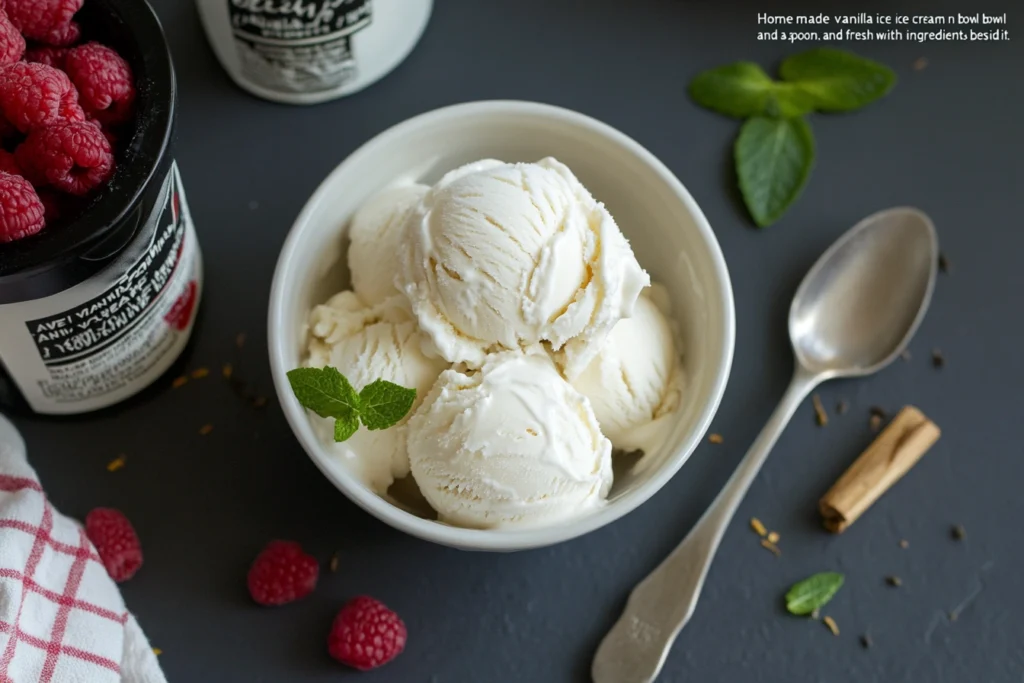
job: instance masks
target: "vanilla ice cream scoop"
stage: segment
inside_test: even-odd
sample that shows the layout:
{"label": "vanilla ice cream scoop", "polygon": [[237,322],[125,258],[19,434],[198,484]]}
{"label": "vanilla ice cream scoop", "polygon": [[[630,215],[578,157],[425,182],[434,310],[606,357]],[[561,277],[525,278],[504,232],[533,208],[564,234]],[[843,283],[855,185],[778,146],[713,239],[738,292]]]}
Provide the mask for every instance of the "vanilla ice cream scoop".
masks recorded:
{"label": "vanilla ice cream scoop", "polygon": [[474,528],[488,528],[513,525],[536,526],[571,517],[602,505],[612,484],[611,443],[602,435],[588,401],[563,379],[548,356],[506,352],[492,355],[479,371],[465,373],[452,369],[443,372],[408,425],[409,454],[413,476],[423,494],[445,523]]}
{"label": "vanilla ice cream scoop", "polygon": [[407,184],[385,189],[369,199],[353,216],[349,230],[350,245],[348,253],[348,262],[354,292],[367,304],[375,305],[399,293],[394,284],[395,274],[398,268],[398,249],[402,239],[405,222],[410,212],[428,190],[428,186],[417,184]]}
{"label": "vanilla ice cream scoop", "polygon": [[536,163],[509,164],[496,161],[477,162],[450,172],[422,198],[407,220],[396,283],[407,296],[420,325],[444,359],[479,367],[489,352],[528,348],[543,341],[549,342],[570,378],[586,367],[615,323],[631,314],[636,298],[649,281],[611,215],[586,189],[566,166],[549,157]]}
{"label": "vanilla ice cream scoop", "polygon": [[[429,358],[423,354],[421,336],[403,298],[397,295],[369,308],[352,291],[343,291],[311,311],[309,326],[309,357],[306,364],[311,367],[332,366],[344,374],[357,391],[379,378],[417,390],[415,406],[419,404],[447,363],[437,358]],[[310,415],[322,440],[330,445],[338,456],[369,488],[383,495],[394,480],[410,473],[406,441],[407,417],[396,426],[383,430],[371,431],[361,427],[349,440],[339,443],[334,441],[333,420]]]}
{"label": "vanilla ice cream scoop", "polygon": [[646,292],[638,299],[632,316],[619,321],[609,335],[606,343],[591,363],[573,382],[573,386],[588,398],[603,432],[618,449],[652,448],[650,426],[670,414],[679,405],[683,376],[674,334],[668,319]]}

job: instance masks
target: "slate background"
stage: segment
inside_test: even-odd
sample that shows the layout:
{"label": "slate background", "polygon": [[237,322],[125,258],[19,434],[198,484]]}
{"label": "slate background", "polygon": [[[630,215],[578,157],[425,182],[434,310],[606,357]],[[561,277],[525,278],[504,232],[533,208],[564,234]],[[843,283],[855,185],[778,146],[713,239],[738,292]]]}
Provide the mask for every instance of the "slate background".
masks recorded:
{"label": "slate background", "polygon": [[[468,554],[408,538],[359,511],[323,478],[300,450],[275,404],[255,412],[214,377],[171,392],[168,380],[116,410],[75,419],[17,418],[44,483],[59,509],[80,516],[96,505],[118,506],[133,519],[145,543],[146,566],[123,590],[161,655],[170,681],[258,682],[356,680],[411,683],[584,681],[599,638],[618,616],[628,590],[686,533],[732,471],[781,394],[792,368],[784,328],[789,298],[807,267],[845,229],[874,210],[903,204],[919,206],[933,217],[953,271],[941,277],[931,310],[911,347],[914,357],[866,380],[828,384],[820,392],[827,407],[848,399],[851,411],[820,429],[808,404],[795,416],[727,534],[694,619],[679,639],[660,681],[1000,683],[1024,681],[1020,527],[1024,460],[1018,431],[1024,366],[1021,354],[1024,231],[1021,227],[1022,36],[1012,5],[868,0],[841,5],[846,12],[1010,12],[1011,42],[983,44],[859,44],[847,46],[893,66],[901,80],[889,98],[851,116],[813,116],[819,159],[805,194],[780,223],[762,232],[752,228],[735,196],[729,149],[739,124],[698,108],[686,99],[685,84],[697,71],[742,58],[769,66],[805,46],[757,42],[756,14],[821,11],[815,3],[537,0],[439,0],[421,45],[395,73],[357,96],[316,107],[294,108],[257,100],[233,86],[208,48],[192,2],[154,0],[174,51],[181,89],[177,154],[207,263],[201,329],[183,364],[215,368],[229,360],[264,392],[271,392],[265,345],[265,312],[274,261],[291,222],[319,180],[357,146],[394,123],[444,104],[488,98],[530,99],[570,107],[609,122],[648,147],[674,171],[699,201],[722,245],[735,285],[738,331],[733,375],[713,428],[726,442],[702,445],[679,475],[647,504],[612,526],[558,547],[510,555]],[[870,440],[867,409],[874,404],[894,411],[908,402],[919,406],[943,428],[942,439],[909,475],[840,538],[820,530],[815,501]],[[351,673],[328,659],[323,640],[341,602],[361,592],[379,596],[402,614],[411,632],[407,652],[390,665],[370,674]],[[298,539],[325,562],[337,549],[343,558],[337,574],[325,574],[315,598],[276,611],[257,608],[247,600],[243,576],[255,552],[273,536]],[[846,572],[847,585],[828,608],[843,630],[838,639],[818,624],[785,615],[780,597],[793,581],[825,568]],[[782,558],[767,554],[745,523],[754,514],[781,533]],[[126,468],[111,475],[103,466],[120,452],[129,456]],[[932,347],[942,348],[947,366],[937,371],[928,360]],[[955,623],[944,614],[980,589]],[[957,522],[967,528],[967,539],[957,544],[948,531]],[[903,577],[901,589],[884,585],[888,573]],[[875,645],[865,652],[857,640],[869,632]],[[238,332],[248,334],[243,350],[234,349]],[[216,427],[208,437],[196,432],[206,422]]]}

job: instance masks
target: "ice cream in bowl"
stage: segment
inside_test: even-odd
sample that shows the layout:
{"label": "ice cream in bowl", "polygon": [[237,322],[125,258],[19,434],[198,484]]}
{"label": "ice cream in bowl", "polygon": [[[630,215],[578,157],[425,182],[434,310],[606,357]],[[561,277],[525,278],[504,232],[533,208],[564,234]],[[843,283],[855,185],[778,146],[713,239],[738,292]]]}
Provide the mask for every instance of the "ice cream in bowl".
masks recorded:
{"label": "ice cream in bowl", "polygon": [[638,507],[675,475],[703,437],[722,397],[731,365],[735,316],[728,274],[714,234],[693,199],[667,168],[636,142],[600,122],[567,110],[535,103],[496,101],[451,106],[413,118],[377,136],[346,159],[314,193],[292,228],[277,264],[269,309],[269,348],[275,387],[289,424],[314,464],[351,500],[392,526],[424,539],[464,549],[515,550],[561,542],[599,528]]}

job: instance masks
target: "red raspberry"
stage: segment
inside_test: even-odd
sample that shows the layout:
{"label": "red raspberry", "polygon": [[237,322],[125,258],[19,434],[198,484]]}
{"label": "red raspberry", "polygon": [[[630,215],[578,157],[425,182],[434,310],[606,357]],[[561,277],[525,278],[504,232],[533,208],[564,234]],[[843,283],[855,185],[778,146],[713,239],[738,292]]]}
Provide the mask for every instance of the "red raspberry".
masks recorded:
{"label": "red raspberry", "polygon": [[12,22],[26,38],[57,46],[66,46],[74,43],[80,36],[79,26],[71,20],[82,5],[84,0],[6,0],[6,10]]}
{"label": "red raspberry", "polygon": [[250,568],[247,579],[248,590],[254,601],[262,605],[273,606],[286,604],[308,596],[314,589],[318,580],[319,568],[317,560],[309,554],[304,553],[299,543],[277,540],[269,543],[257,557]]}
{"label": "red raspberry", "polygon": [[79,196],[83,196],[109,179],[114,170],[114,159],[110,145],[100,129],[94,124],[86,122],[70,122],[34,129],[15,151],[16,159],[28,178],[37,186],[49,184],[64,192]]}
{"label": "red raspberry", "polygon": [[3,149],[0,149],[0,172],[11,174],[11,175],[24,176],[24,175],[13,154]]}
{"label": "red raspberry", "polygon": [[84,112],[79,105],[77,92],[66,74],[44,64],[19,62],[0,69],[0,109],[7,120],[23,133],[27,133],[34,128],[55,123],[61,120],[85,121]]}
{"label": "red raspberry", "polygon": [[26,61],[36,63],[41,63],[63,71],[68,48],[63,48],[39,45],[26,49],[24,56]]}
{"label": "red raspberry", "polygon": [[359,670],[366,671],[380,666],[392,660],[402,652],[406,644],[407,634],[405,625],[398,615],[380,602],[368,596],[360,596],[347,603],[336,616],[328,640],[328,652],[334,659]]}
{"label": "red raspberry", "polygon": [[95,546],[108,573],[115,582],[122,582],[131,578],[143,564],[143,558],[139,539],[129,520],[118,510],[107,508],[96,508],[87,514],[85,521],[86,534]]}
{"label": "red raspberry", "polygon": [[4,10],[0,8],[0,65],[5,65],[14,63],[20,60],[25,51],[26,45],[24,38],[19,31],[12,23]]}
{"label": "red raspberry", "polygon": [[65,62],[65,71],[78,90],[80,104],[88,114],[105,125],[115,125],[126,122],[131,116],[135,95],[134,79],[129,65],[116,51],[94,41],[68,50]]}
{"label": "red raspberry", "polygon": [[0,243],[10,242],[38,233],[44,226],[44,208],[39,198],[29,182],[20,176],[0,172]]}

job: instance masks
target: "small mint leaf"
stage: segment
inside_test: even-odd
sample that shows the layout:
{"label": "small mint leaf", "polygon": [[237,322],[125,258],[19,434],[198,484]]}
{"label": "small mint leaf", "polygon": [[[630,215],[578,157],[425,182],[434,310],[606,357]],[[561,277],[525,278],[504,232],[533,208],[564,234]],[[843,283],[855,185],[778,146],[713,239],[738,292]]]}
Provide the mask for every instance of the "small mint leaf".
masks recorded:
{"label": "small mint leaf", "polygon": [[776,117],[791,117],[803,115],[813,110],[815,99],[794,84],[774,81],[756,63],[741,61],[708,70],[697,75],[690,83],[689,94],[700,105],[726,115],[738,118],[761,115]]}
{"label": "small mint leaf", "polygon": [[753,117],[744,123],[735,144],[734,151],[740,189],[749,212],[758,226],[765,227],[777,221],[799,195],[806,182],[814,163],[814,140],[809,125],[802,119],[775,119],[763,117]]}
{"label": "small mint leaf", "polygon": [[788,57],[780,66],[780,77],[811,97],[813,109],[828,112],[850,111],[864,106],[884,96],[895,85],[896,75],[891,69],[875,61],[861,57],[851,52],[832,48],[817,48]]}
{"label": "small mint leaf", "polygon": [[335,419],[334,430],[334,438],[335,442],[343,442],[347,440],[356,433],[359,427],[359,419],[355,412],[350,411],[347,415]]}
{"label": "small mint leaf", "polygon": [[385,429],[396,424],[404,418],[411,408],[416,398],[416,390],[407,388],[384,380],[378,379],[362,389],[359,396],[362,407],[360,414],[363,423],[369,430],[376,430]]}
{"label": "small mint leaf", "polygon": [[794,584],[785,596],[787,610],[791,613],[797,615],[805,615],[810,614],[827,604],[844,583],[844,575],[833,572],[821,572]]}
{"label": "small mint leaf", "polygon": [[336,369],[330,366],[322,368],[296,368],[287,373],[288,380],[297,399],[303,406],[323,417],[346,418],[350,415],[358,414],[361,408],[358,395],[347,379]]}

